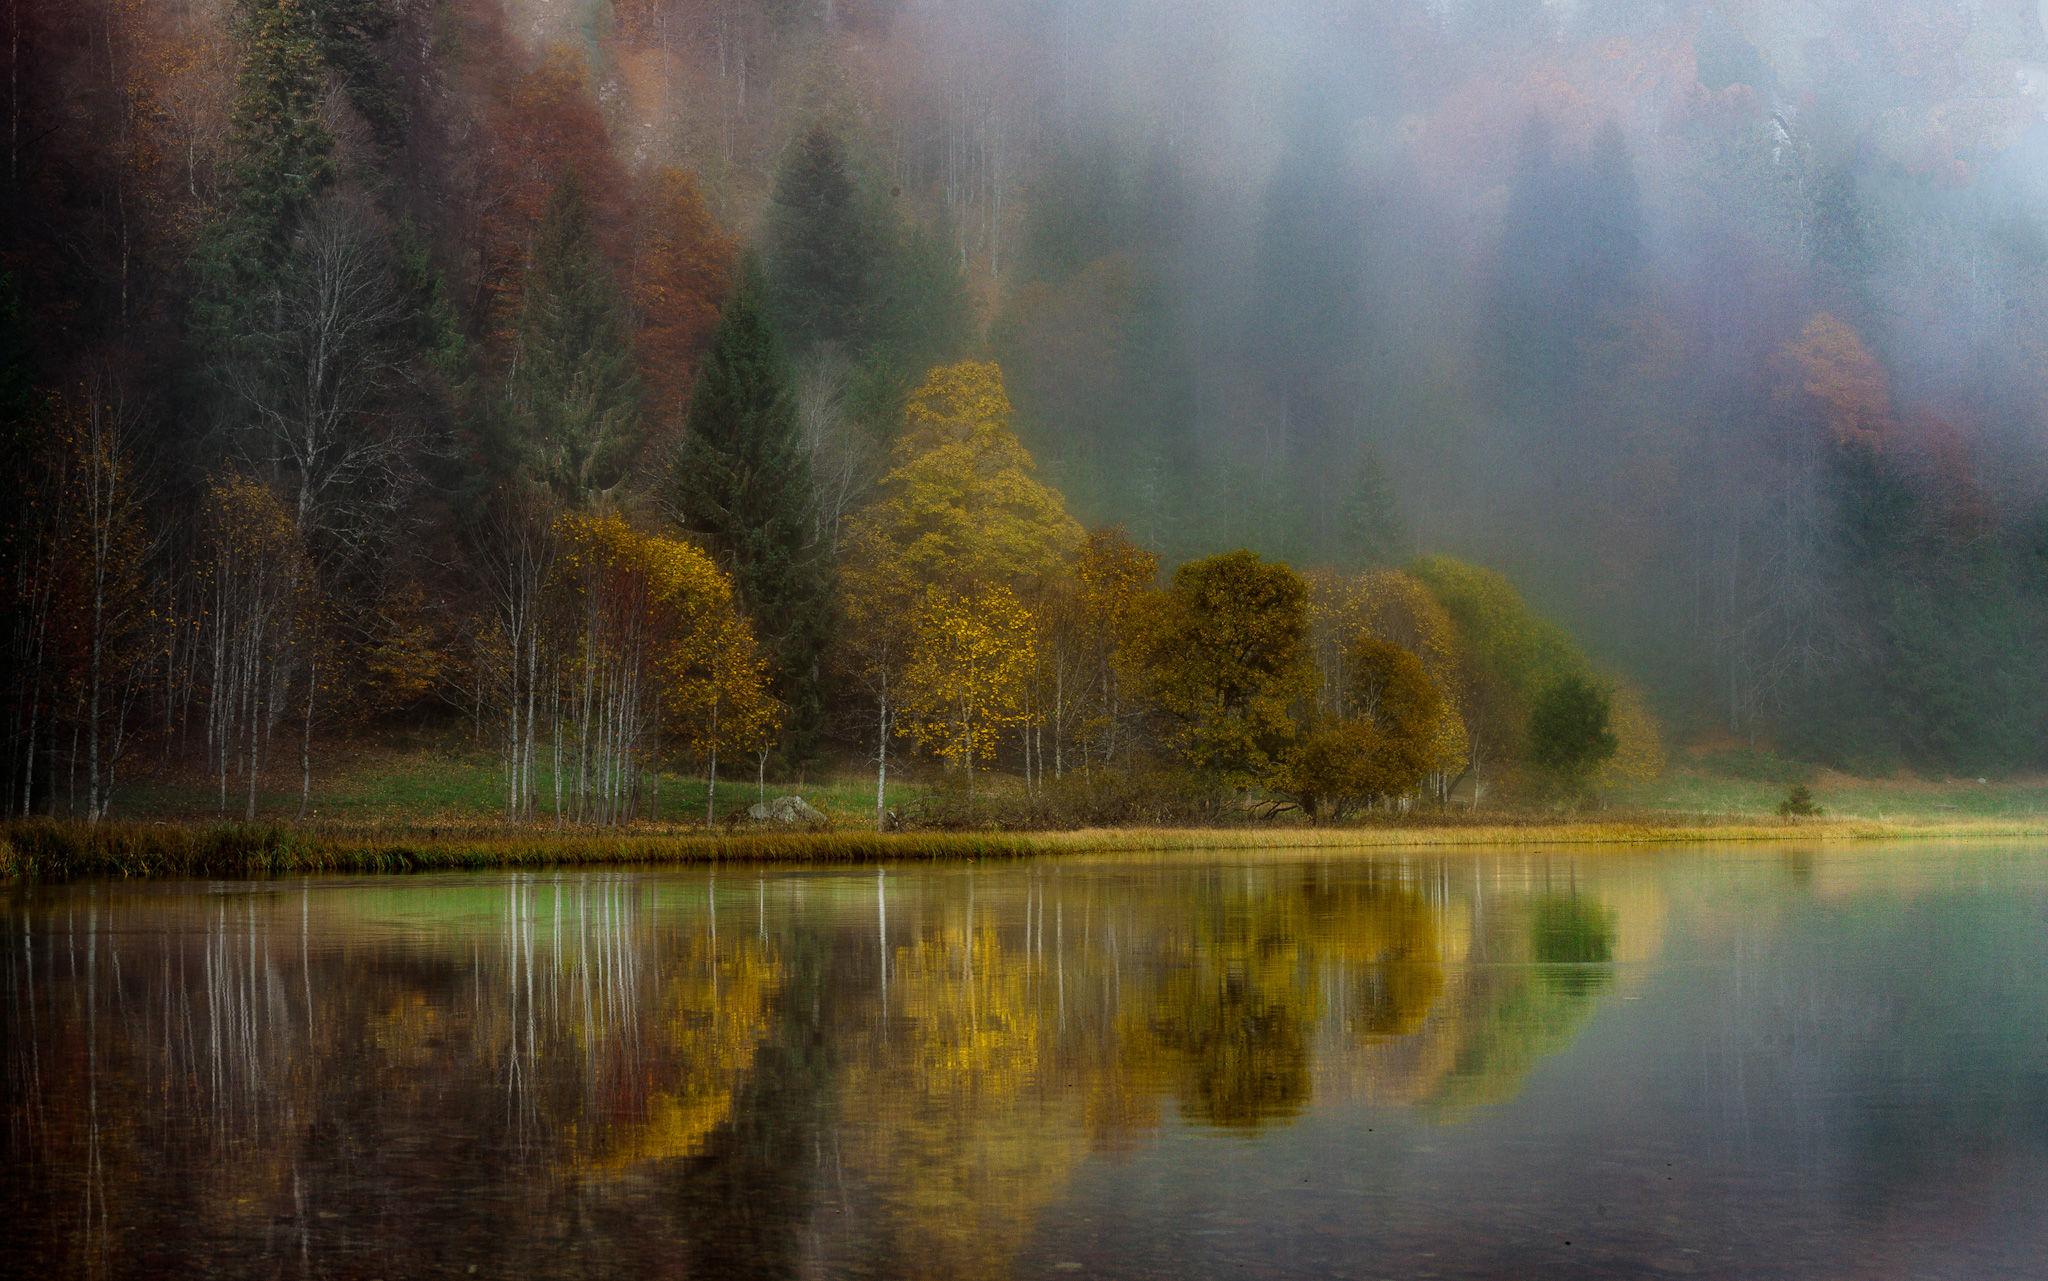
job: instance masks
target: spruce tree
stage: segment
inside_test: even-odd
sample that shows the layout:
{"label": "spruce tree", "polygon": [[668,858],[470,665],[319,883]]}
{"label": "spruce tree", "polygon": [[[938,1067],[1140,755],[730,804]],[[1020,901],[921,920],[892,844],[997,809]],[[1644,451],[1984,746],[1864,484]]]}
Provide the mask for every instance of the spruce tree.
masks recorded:
{"label": "spruce tree", "polygon": [[821,660],[831,638],[835,613],[831,572],[812,534],[813,483],[800,440],[795,400],[784,369],[779,342],[764,305],[760,266],[750,255],[743,264],[700,366],[670,484],[671,511],[679,526],[699,538],[732,578],[759,635],[770,648],[777,664],[776,693],[788,710],[786,722],[795,754],[807,755],[822,723]]}
{"label": "spruce tree", "polygon": [[226,208],[202,230],[193,267],[203,286],[193,304],[192,324],[195,340],[214,362],[230,356],[257,322],[253,319],[271,294],[298,225],[311,204],[334,183],[333,138],[320,115],[320,98],[329,70],[320,52],[309,0],[249,0],[237,25],[243,53],[229,122],[232,153]]}
{"label": "spruce tree", "polygon": [[369,126],[376,145],[388,151],[403,141],[405,114],[391,70],[379,54],[377,45],[389,38],[399,19],[394,0],[318,0],[312,7],[312,28],[321,56],[347,91],[352,104]]}
{"label": "spruce tree", "polygon": [[1344,530],[1347,553],[1362,566],[1388,565],[1399,555],[1405,541],[1396,492],[1391,478],[1375,450],[1368,445],[1363,451],[1352,492],[1345,505]]}
{"label": "spruce tree", "polygon": [[805,136],[777,181],[768,215],[765,274],[778,328],[793,351],[800,352],[819,342],[834,342],[853,350],[867,345],[877,269],[877,245],[862,213],[837,140],[820,124]]}
{"label": "spruce tree", "polygon": [[231,120],[232,138],[237,158],[233,171],[238,241],[233,250],[272,265],[284,255],[301,212],[334,180],[333,139],[320,115],[320,99],[329,69],[319,49],[316,14],[310,0],[258,0],[247,9],[242,32],[244,53]]}
{"label": "spruce tree", "polygon": [[578,506],[619,481],[636,440],[639,417],[638,378],[614,279],[596,242],[589,206],[573,169],[558,180],[545,208],[525,280],[519,351],[508,388],[512,451],[519,470],[529,479],[545,484],[564,502]]}
{"label": "spruce tree", "polygon": [[1878,258],[1868,230],[1852,162],[1845,160],[1825,172],[1815,197],[1812,225],[1814,269],[1831,309],[1859,322],[1869,319],[1872,310],[1869,289]]}

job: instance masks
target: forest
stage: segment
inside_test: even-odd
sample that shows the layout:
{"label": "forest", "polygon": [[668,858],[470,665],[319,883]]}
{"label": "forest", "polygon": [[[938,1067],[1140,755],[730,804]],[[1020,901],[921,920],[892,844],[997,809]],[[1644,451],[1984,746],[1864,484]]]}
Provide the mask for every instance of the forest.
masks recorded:
{"label": "forest", "polygon": [[[873,781],[876,824],[968,822],[985,803],[1020,823],[1202,819],[1285,803],[1312,819],[1494,796],[1572,802],[1616,778],[1658,775],[1672,742],[1729,741],[1863,774],[2008,775],[2048,766],[2048,33],[2031,5],[1683,0],[1193,0],[7,0],[8,164],[0,216],[1,692],[5,813],[101,820],[136,778],[180,779],[237,819],[290,779],[304,817],[326,771],[391,724],[440,724],[495,757],[507,818],[559,826],[730,815],[719,785],[857,768]],[[905,776],[941,780],[941,797],[900,814],[887,788]],[[663,775],[705,779],[684,816]]]}

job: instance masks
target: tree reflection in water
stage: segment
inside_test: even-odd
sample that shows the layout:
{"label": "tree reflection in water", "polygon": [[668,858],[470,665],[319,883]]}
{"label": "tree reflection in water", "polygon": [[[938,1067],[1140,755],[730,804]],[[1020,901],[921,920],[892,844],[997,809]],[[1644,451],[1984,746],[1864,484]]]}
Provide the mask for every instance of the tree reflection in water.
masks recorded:
{"label": "tree reflection in water", "polygon": [[[1297,1119],[1327,1093],[1442,1107],[1499,1097],[1582,1018],[1614,952],[1614,917],[1593,898],[1513,898],[1452,882],[1440,865],[1343,862],[1311,866],[941,869],[874,878],[780,875],[741,885],[689,874],[450,877],[162,890],[49,889],[16,897],[5,964],[8,1153],[0,1187],[21,1213],[0,1254],[9,1274],[131,1275],[202,1268],[227,1275],[503,1270],[528,1275],[794,1275],[865,1267],[928,1276],[1000,1275],[1090,1154],[1125,1152],[1159,1129],[1170,1098],[1181,1123],[1247,1132]],[[1464,969],[1474,948],[1539,964]]]}

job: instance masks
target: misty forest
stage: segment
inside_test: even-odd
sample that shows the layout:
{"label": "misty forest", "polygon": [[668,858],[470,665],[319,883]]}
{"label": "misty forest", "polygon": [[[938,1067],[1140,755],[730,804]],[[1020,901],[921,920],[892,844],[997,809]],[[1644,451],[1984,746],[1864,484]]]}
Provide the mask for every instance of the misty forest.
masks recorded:
{"label": "misty forest", "polygon": [[396,727],[426,727],[488,761],[498,812],[541,825],[719,821],[767,781],[858,774],[880,826],[974,822],[1191,821],[1289,805],[1308,818],[1492,799],[1577,804],[1618,778],[1654,778],[1681,746],[1715,742],[1864,776],[2007,776],[2048,767],[2048,29],[2031,2],[1611,0],[5,0],[6,172],[0,211],[0,616],[6,813],[133,818],[138,787],[182,786],[202,815],[317,814],[323,778]]}

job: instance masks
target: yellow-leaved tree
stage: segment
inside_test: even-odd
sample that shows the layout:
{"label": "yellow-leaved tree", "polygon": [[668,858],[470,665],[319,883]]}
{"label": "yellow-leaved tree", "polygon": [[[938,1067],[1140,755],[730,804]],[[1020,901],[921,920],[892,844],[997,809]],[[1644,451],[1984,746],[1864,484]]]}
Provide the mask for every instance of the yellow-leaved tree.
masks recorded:
{"label": "yellow-leaved tree", "polygon": [[[557,518],[559,585],[571,631],[563,647],[565,696],[556,732],[556,788],[559,821],[563,778],[573,774],[575,815],[585,821],[619,823],[634,810],[641,782],[663,753],[662,729],[668,728],[707,763],[712,792],[707,801],[707,820],[713,813],[718,752],[751,748],[774,734],[778,710],[767,692],[767,665],[734,601],[731,583],[700,549],[680,541],[639,533],[616,515],[597,516],[571,512]],[[573,760],[563,760],[565,736]]]}
{"label": "yellow-leaved tree", "polygon": [[985,762],[992,754],[1000,735],[1023,720],[1025,689],[1034,659],[1034,619],[1006,586],[992,585],[968,594],[937,585],[929,587],[916,626],[914,655],[904,675],[902,706],[909,732],[950,764],[965,768],[970,806],[977,756]]}
{"label": "yellow-leaved tree", "polygon": [[1430,770],[1444,710],[1442,695],[1421,662],[1408,650],[1360,630],[1345,656],[1350,679],[1342,699],[1332,710],[1314,713],[1294,744],[1282,754],[1267,784],[1295,798],[1313,822],[1321,816],[1325,802],[1333,814],[1341,813],[1347,802],[1409,794]]}
{"label": "yellow-leaved tree", "polygon": [[[1321,668],[1329,651],[1335,670],[1324,672],[1326,686],[1333,680],[1338,691],[1348,689],[1353,678],[1348,661],[1361,634],[1392,643],[1416,657],[1446,704],[1429,749],[1426,790],[1441,800],[1469,758],[1469,743],[1462,710],[1461,687],[1462,659],[1458,631],[1448,612],[1419,580],[1403,571],[1370,570],[1338,583],[1341,603],[1335,611],[1318,603],[1324,581],[1311,577],[1311,628],[1318,636],[1318,663]],[[1335,626],[1317,619],[1338,611]],[[1328,645],[1321,639],[1326,627],[1336,642]]]}
{"label": "yellow-leaved tree", "polygon": [[1009,427],[1011,411],[999,367],[990,362],[963,362],[934,369],[906,404],[904,431],[893,448],[893,469],[883,480],[883,498],[856,518],[856,526],[870,530],[892,553],[906,575],[920,584],[945,583],[963,587],[998,582],[1017,590],[1029,579],[1055,574],[1081,538],[1080,526],[1066,513],[1062,496],[1034,479],[1035,464]]}
{"label": "yellow-leaved tree", "polygon": [[[1120,527],[1090,532],[1076,557],[1074,567],[1079,685],[1071,695],[1078,717],[1083,769],[1097,761],[1109,765],[1127,748],[1142,706],[1127,687],[1119,657],[1130,641],[1133,612],[1140,597],[1152,586],[1158,567],[1158,556],[1132,542]],[[1066,698],[1062,689],[1062,713]]]}
{"label": "yellow-leaved tree", "polygon": [[[904,427],[878,500],[849,521],[843,544],[844,613],[839,653],[841,665],[875,701],[877,710],[877,822],[886,822],[887,744],[896,731],[899,706],[916,722],[902,726],[927,743],[955,740],[935,728],[949,717],[934,710],[947,701],[952,677],[941,656],[969,643],[949,620],[959,601],[1002,600],[1000,619],[986,620],[992,635],[1009,636],[1010,619],[1021,618],[1027,636],[1002,640],[1029,661],[1031,616],[1020,602],[1060,572],[1082,535],[1059,494],[1033,478],[1034,462],[1009,428],[1010,408],[999,367],[989,362],[965,362],[933,369],[907,402]],[[972,712],[977,728],[940,755],[962,764],[987,760],[1000,733],[1021,723],[1021,708],[988,717]]]}

